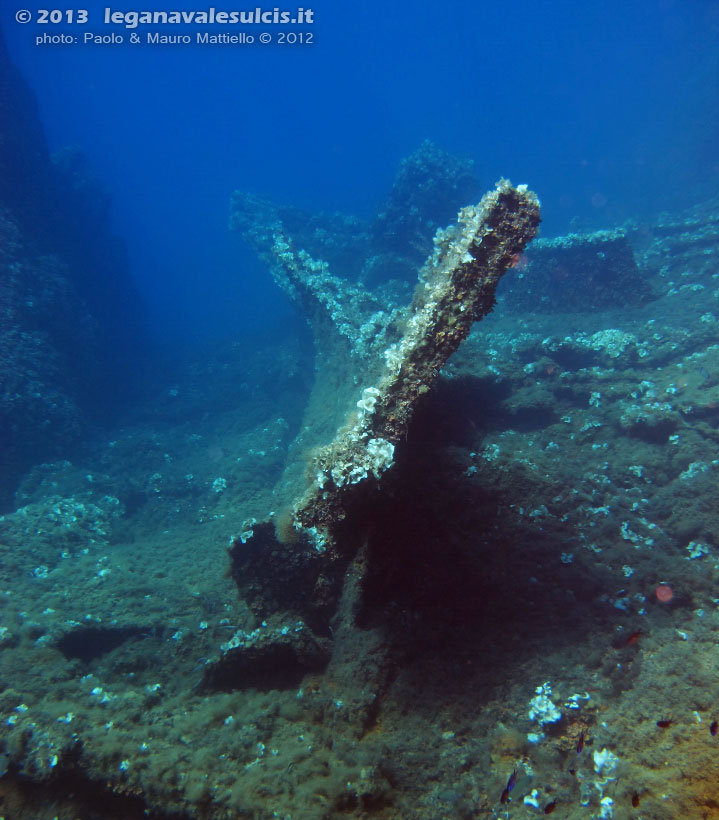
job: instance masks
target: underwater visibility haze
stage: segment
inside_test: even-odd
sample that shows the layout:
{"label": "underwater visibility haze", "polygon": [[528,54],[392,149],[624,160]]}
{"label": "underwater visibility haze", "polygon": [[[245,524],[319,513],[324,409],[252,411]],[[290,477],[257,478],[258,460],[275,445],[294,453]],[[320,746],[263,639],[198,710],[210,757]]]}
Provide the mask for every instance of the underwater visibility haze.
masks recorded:
{"label": "underwater visibility haze", "polygon": [[368,3],[257,7],[146,4],[119,8],[91,1],[84,9],[0,7],[0,815],[9,820],[96,819],[271,820],[521,820],[551,814],[570,820],[705,820],[719,817],[719,10],[716,1]]}

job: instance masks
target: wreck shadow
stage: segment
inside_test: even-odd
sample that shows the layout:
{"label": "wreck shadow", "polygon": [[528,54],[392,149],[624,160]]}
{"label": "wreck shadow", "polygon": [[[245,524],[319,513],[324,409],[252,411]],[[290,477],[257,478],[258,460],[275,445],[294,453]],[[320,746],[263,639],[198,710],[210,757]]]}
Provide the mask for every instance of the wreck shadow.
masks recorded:
{"label": "wreck shadow", "polygon": [[485,429],[510,423],[501,413],[502,392],[477,379],[466,379],[460,384],[447,383],[419,406],[393,468],[384,475],[381,489],[366,508],[354,510],[347,526],[364,526],[367,533],[367,560],[357,624],[361,628],[382,628],[394,663],[406,675],[414,665],[418,676],[425,678],[431,668],[452,679],[454,686],[475,675],[478,660],[485,668],[485,684],[506,679],[509,670],[531,657],[586,640],[588,635],[612,629],[612,614],[599,599],[612,581],[609,571],[585,551],[569,564],[565,554],[577,552],[577,530],[557,518],[543,518],[540,523],[517,512],[543,489],[532,485],[532,476],[523,473],[520,480],[488,483],[486,470],[480,479],[472,474],[468,448],[481,446],[482,434],[474,420],[480,407]]}
{"label": "wreck shadow", "polygon": [[518,432],[531,432],[541,430],[560,421],[560,414],[556,408],[538,404],[528,404],[516,405],[511,402],[513,388],[510,380],[499,380],[494,377],[481,378],[469,375],[453,378],[440,378],[432,389],[432,394],[423,402],[419,402],[412,422],[408,431],[407,443],[413,446],[431,445],[441,449],[454,445],[472,449],[481,445],[481,436],[491,431],[500,432],[510,430]]}

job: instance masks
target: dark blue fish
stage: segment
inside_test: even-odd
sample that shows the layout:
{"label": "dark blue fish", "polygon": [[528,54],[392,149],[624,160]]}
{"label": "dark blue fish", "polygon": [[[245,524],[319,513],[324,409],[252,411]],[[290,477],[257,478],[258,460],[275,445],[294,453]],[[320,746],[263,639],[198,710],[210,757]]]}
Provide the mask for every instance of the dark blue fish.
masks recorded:
{"label": "dark blue fish", "polygon": [[509,795],[513,789],[516,783],[516,778],[517,774],[515,769],[508,779],[507,784],[502,794],[500,799],[502,804],[506,803],[509,798]]}

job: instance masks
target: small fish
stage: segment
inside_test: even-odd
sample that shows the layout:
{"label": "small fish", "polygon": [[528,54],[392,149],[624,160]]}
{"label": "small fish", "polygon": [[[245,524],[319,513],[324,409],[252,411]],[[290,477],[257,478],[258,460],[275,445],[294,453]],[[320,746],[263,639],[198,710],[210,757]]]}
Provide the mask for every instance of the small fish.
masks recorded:
{"label": "small fish", "polygon": [[583,729],[579,737],[577,742],[576,749],[577,754],[581,754],[583,750],[585,743],[585,734]]}
{"label": "small fish", "polygon": [[627,637],[625,642],[625,646],[635,645],[639,640],[642,635],[642,630],[637,630]]}
{"label": "small fish", "polygon": [[710,732],[711,736],[716,736],[719,729],[719,723],[715,720],[711,723],[710,728]]}
{"label": "small fish", "polygon": [[658,720],[656,723],[657,727],[664,729],[669,728],[672,724],[672,720],[670,719],[661,719],[663,720]]}
{"label": "small fish", "polygon": [[509,795],[513,789],[516,783],[516,779],[517,773],[515,769],[508,778],[507,784],[502,794],[500,799],[502,804],[506,803],[509,798]]}
{"label": "small fish", "polygon": [[632,807],[636,808],[639,806],[640,802],[639,796],[635,791],[632,796],[631,801]]}
{"label": "small fish", "polygon": [[557,804],[557,800],[556,799],[546,805],[544,809],[544,814],[549,814],[553,813],[555,809]]}

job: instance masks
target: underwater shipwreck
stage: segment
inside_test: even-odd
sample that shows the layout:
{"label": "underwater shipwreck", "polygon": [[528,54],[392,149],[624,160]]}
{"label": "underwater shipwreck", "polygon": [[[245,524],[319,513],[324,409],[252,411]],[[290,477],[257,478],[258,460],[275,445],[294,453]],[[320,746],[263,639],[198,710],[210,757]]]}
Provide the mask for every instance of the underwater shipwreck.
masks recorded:
{"label": "underwater shipwreck", "polygon": [[[296,311],[296,323],[251,345],[239,337],[151,372],[110,431],[86,422],[95,401],[70,374],[78,347],[101,373],[116,345],[99,344],[100,320],[84,322],[82,339],[38,331],[28,297],[78,310],[79,245],[43,247],[36,238],[53,214],[28,211],[16,191],[1,191],[2,353],[11,385],[0,398],[6,443],[0,524],[0,813],[9,818],[142,818],[285,820],[563,817],[670,820],[719,817],[718,653],[719,200],[601,230],[539,239],[540,201],[526,186],[500,181],[482,197],[472,164],[425,142],[401,164],[392,188],[372,219],[309,212],[242,191],[232,196],[230,227],[245,239]],[[48,163],[32,191],[52,177],[55,198],[71,196],[91,215],[103,213],[79,159],[64,157],[73,173],[54,172],[39,135],[33,151]],[[113,262],[119,293],[82,304],[96,320],[133,301],[119,252]],[[93,265],[111,243],[99,218]],[[27,129],[34,113],[17,104]]]}

